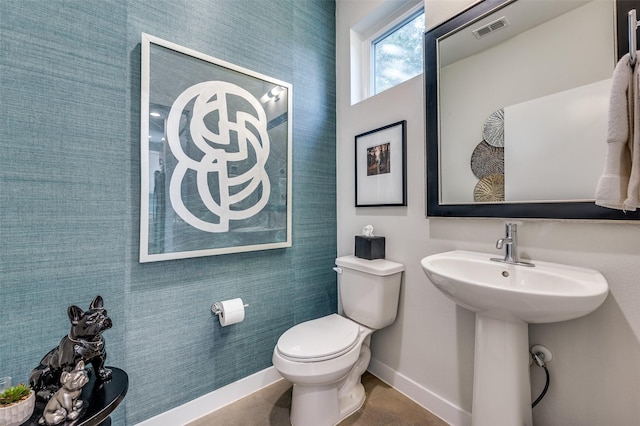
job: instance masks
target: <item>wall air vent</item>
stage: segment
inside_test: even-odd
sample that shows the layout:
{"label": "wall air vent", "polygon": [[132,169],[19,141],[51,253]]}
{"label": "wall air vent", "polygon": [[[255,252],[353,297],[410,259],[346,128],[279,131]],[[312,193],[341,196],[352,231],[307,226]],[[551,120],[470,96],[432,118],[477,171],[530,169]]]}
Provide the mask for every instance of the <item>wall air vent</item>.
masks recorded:
{"label": "wall air vent", "polygon": [[475,37],[478,39],[482,38],[496,31],[506,27],[510,24],[505,16],[502,17],[484,26],[472,31]]}

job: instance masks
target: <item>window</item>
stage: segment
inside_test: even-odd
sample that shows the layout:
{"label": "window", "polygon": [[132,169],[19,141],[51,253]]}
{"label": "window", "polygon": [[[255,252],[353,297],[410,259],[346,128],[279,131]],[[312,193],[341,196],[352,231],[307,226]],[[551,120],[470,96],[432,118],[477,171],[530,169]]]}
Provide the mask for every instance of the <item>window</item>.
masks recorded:
{"label": "window", "polygon": [[351,65],[351,102],[354,104],[403,82],[421,73],[423,68],[423,37],[425,25],[424,0],[387,0],[363,18],[351,28],[350,43]]}
{"label": "window", "polygon": [[422,40],[425,20],[424,9],[420,8],[417,12],[412,13],[390,29],[380,35],[371,42],[371,72],[372,93],[376,94],[405,81],[423,72],[423,56],[422,52],[423,46]]}

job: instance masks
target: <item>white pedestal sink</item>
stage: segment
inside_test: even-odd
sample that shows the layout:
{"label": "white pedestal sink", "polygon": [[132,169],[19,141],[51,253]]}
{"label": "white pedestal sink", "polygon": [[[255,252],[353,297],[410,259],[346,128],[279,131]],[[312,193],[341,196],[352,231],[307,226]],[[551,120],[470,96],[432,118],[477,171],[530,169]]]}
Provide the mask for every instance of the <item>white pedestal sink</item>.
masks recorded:
{"label": "white pedestal sink", "polygon": [[604,301],[608,293],[608,285],[602,274],[594,270],[546,262],[534,262],[536,266],[532,268],[490,261],[496,255],[463,251],[453,251],[425,257],[420,263],[426,275],[437,288],[459,305],[476,313],[476,324],[472,421],[473,426],[532,426],[532,420],[529,363],[528,323],[557,322],[581,317],[597,309]]}

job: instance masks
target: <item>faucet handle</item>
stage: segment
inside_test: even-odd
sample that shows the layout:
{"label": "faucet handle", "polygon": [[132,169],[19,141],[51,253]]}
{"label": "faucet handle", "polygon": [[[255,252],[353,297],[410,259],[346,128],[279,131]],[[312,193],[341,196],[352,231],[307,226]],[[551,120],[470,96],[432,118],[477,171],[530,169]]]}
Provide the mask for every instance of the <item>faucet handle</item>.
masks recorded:
{"label": "faucet handle", "polygon": [[496,241],[496,248],[498,249],[502,249],[504,247],[505,239],[506,238],[501,238]]}

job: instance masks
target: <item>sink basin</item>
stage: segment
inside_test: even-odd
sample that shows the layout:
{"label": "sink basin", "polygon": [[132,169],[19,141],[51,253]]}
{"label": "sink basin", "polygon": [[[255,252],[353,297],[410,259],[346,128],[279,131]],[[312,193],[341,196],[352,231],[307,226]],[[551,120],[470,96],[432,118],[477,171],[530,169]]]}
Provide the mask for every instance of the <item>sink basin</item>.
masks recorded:
{"label": "sink basin", "polygon": [[602,274],[594,270],[546,262],[535,262],[535,267],[531,268],[490,261],[496,255],[463,251],[453,251],[425,257],[420,263],[425,273],[436,287],[462,307],[484,315],[507,320],[519,320],[529,323],[541,323],[562,321],[581,317],[597,309],[604,301],[608,293],[608,285]]}
{"label": "sink basin", "polygon": [[531,390],[529,372],[529,352],[528,323],[556,322],[577,318],[595,310],[603,303],[608,293],[608,285],[604,277],[595,270],[545,262],[534,262],[536,267],[526,267],[490,261],[495,255],[463,251],[453,251],[426,257],[420,262],[424,272],[435,286],[459,305],[476,313],[472,418],[473,426],[517,425],[532,426]]}

